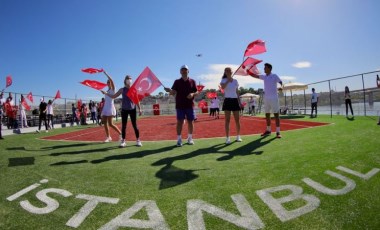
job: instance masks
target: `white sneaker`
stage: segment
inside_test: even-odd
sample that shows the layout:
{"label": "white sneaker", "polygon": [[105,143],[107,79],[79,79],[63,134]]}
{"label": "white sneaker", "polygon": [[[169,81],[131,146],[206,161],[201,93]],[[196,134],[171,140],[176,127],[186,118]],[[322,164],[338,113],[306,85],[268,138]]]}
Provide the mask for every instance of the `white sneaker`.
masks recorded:
{"label": "white sneaker", "polygon": [[48,130],[46,130],[46,133],[48,133]]}
{"label": "white sneaker", "polygon": [[177,144],[177,147],[181,147],[182,145],[182,139],[178,139],[177,142],[176,146]]}
{"label": "white sneaker", "polygon": [[103,142],[107,143],[113,140],[112,139],[111,137],[107,137],[105,141]]}
{"label": "white sneaker", "polygon": [[136,146],[141,147],[142,145],[142,144],[140,140],[137,140],[136,142]]}
{"label": "white sneaker", "polygon": [[36,130],[36,133],[40,133],[40,131],[38,130]]}
{"label": "white sneaker", "polygon": [[228,137],[227,136],[225,144],[226,143],[227,144],[231,144],[230,138]]}
{"label": "white sneaker", "polygon": [[236,139],[237,142],[242,142],[242,140],[239,135],[238,135]]}
{"label": "white sneaker", "polygon": [[120,143],[119,147],[122,148],[126,147],[126,143],[125,140],[122,140]]}
{"label": "white sneaker", "polygon": [[194,145],[194,142],[192,138],[188,138],[187,141],[188,144],[190,145]]}
{"label": "white sneaker", "polygon": [[119,141],[122,141],[123,140],[122,135],[119,135]]}

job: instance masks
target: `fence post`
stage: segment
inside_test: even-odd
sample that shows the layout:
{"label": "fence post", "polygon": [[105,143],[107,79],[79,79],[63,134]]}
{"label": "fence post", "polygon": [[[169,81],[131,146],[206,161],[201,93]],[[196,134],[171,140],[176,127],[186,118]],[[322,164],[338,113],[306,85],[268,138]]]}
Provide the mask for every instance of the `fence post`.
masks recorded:
{"label": "fence post", "polygon": [[362,76],[362,81],[363,89],[363,93],[364,107],[364,116],[366,116],[366,98],[365,91],[364,78],[364,74],[360,75]]}
{"label": "fence post", "polygon": [[329,85],[329,89],[330,101],[330,118],[332,118],[332,100],[331,89],[330,80],[328,80]]}

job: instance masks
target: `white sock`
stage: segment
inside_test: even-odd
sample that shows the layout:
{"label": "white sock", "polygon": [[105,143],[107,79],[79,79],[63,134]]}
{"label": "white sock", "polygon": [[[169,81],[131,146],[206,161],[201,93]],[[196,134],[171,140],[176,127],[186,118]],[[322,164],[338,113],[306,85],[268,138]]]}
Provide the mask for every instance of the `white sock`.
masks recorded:
{"label": "white sock", "polygon": [[267,131],[271,132],[269,131],[271,131],[271,126],[267,126]]}
{"label": "white sock", "polygon": [[188,139],[192,138],[192,134],[188,134]]}
{"label": "white sock", "polygon": [[280,131],[280,127],[276,127],[276,132],[279,133]]}

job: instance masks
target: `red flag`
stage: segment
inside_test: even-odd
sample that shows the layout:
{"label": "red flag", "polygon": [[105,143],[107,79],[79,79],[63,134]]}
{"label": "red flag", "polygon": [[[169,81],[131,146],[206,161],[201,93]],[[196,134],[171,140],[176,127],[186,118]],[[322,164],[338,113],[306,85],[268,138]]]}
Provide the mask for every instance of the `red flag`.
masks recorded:
{"label": "red flag", "polygon": [[12,85],[12,76],[10,75],[6,77],[6,87],[10,87],[8,86]]}
{"label": "red flag", "polygon": [[198,107],[202,109],[207,107],[207,102],[203,100],[202,100],[198,102]]}
{"label": "red flag", "polygon": [[146,96],[148,96],[153,92],[160,86],[162,85],[160,81],[159,80],[149,68],[150,67],[146,67],[133,84],[128,91],[127,96],[136,104],[140,101]]}
{"label": "red flag", "polygon": [[265,42],[259,39],[257,40],[252,42],[248,45],[244,54],[244,56],[248,56],[262,53],[266,52]]}
{"label": "red flag", "polygon": [[255,74],[259,74],[259,72],[256,66],[259,63],[263,61],[261,60],[256,59],[249,57],[241,64],[241,65],[235,73],[235,75],[247,76],[253,73]]}
{"label": "red flag", "polygon": [[81,71],[87,73],[91,74],[103,72],[104,71],[103,69],[89,68],[84,68],[86,69],[81,69]]}
{"label": "red flag", "polygon": [[224,90],[219,84],[218,88],[219,87],[220,92],[224,94]]}
{"label": "red flag", "polygon": [[58,99],[61,98],[60,91],[58,90],[54,99]]}
{"label": "red flag", "polygon": [[201,85],[197,85],[197,91],[200,92],[202,91],[205,86]]}
{"label": "red flag", "polygon": [[217,97],[217,93],[215,92],[209,92],[206,94],[207,98],[212,99],[216,97]]}
{"label": "red flag", "polygon": [[21,101],[22,106],[28,111],[31,109],[29,105],[27,103],[25,99]]}
{"label": "red flag", "polygon": [[83,82],[79,82],[82,84],[89,87],[99,90],[103,89],[106,85],[107,87],[107,84],[97,81],[93,80],[84,80]]}
{"label": "red flag", "polygon": [[29,101],[33,103],[33,96],[31,91],[27,96],[26,94],[26,99],[27,97]]}
{"label": "red flag", "polygon": [[82,102],[80,98],[77,102],[77,109],[80,109],[82,105]]}

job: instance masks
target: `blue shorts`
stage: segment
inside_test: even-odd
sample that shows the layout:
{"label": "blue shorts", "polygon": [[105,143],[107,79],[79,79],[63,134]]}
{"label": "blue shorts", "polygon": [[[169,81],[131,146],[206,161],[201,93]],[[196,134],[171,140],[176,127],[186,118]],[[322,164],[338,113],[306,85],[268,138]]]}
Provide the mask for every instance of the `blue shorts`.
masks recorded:
{"label": "blue shorts", "polygon": [[176,109],[176,112],[177,120],[184,120],[185,118],[190,121],[193,121],[195,117],[194,114],[194,110],[192,109]]}

